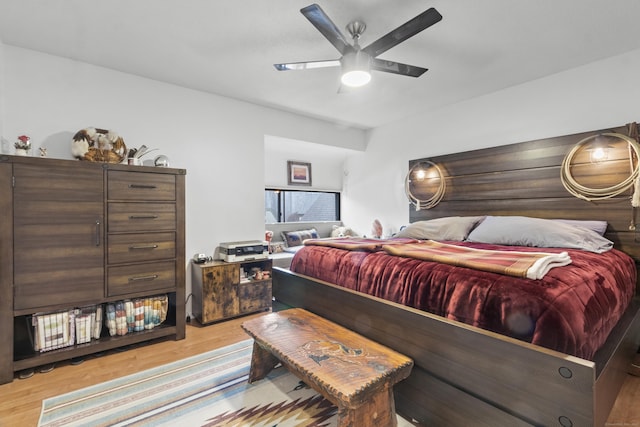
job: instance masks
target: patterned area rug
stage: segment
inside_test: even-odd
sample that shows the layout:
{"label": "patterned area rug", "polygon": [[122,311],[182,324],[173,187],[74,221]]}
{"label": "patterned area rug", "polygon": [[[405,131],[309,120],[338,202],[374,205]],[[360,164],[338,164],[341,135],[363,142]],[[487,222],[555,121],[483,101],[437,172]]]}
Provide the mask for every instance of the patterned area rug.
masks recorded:
{"label": "patterned area rug", "polygon": [[[277,368],[265,379],[251,384],[247,383],[253,340],[247,340],[240,343],[179,361],[52,398],[44,400],[39,427],[71,426],[235,426],[282,427],[307,426],[327,427],[336,425],[336,407],[282,368]],[[407,427],[412,425],[398,416],[398,425]]]}

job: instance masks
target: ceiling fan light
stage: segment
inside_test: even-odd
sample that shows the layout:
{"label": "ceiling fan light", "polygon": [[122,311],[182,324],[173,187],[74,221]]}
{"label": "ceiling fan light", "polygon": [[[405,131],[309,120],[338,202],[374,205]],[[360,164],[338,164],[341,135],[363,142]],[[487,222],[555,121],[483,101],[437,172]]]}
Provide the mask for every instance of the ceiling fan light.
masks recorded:
{"label": "ceiling fan light", "polygon": [[369,55],[357,49],[356,51],[345,54],[341,60],[343,73],[341,77],[342,84],[351,87],[358,87],[366,85],[371,79],[370,69],[371,59]]}
{"label": "ceiling fan light", "polygon": [[341,78],[341,82],[345,85],[351,87],[360,87],[365,85],[370,82],[371,78],[371,74],[365,70],[352,70],[344,73]]}

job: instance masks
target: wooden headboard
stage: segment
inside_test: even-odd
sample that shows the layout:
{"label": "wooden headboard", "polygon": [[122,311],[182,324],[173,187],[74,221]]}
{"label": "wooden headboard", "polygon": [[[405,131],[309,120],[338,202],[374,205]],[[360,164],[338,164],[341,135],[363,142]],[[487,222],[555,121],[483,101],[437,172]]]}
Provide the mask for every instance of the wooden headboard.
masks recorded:
{"label": "wooden headboard", "polygon": [[[627,135],[636,124],[496,147],[409,161],[409,169],[420,162],[431,161],[441,169],[446,183],[446,191],[442,200],[434,208],[418,210],[410,204],[410,222],[447,216],[488,215],[519,215],[543,218],[557,218],[591,220],[605,220],[609,223],[605,236],[614,242],[614,247],[627,253],[640,263],[640,226],[636,209],[632,208],[630,198],[633,188],[611,199],[595,201],[586,201],[573,196],[564,187],[561,180],[561,166],[564,158],[577,143],[588,137],[603,133],[616,133]],[[594,183],[605,187],[621,181],[630,175],[630,167],[628,144],[617,145],[606,161],[596,164],[590,163],[587,152],[575,157],[574,175],[585,185],[593,188]],[[431,183],[415,190],[427,194],[433,194],[435,184]]]}

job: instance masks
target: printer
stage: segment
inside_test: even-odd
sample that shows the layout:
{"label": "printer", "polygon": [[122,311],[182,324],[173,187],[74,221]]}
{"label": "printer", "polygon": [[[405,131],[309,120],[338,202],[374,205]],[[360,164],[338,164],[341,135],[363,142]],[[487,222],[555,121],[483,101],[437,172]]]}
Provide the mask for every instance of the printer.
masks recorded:
{"label": "printer", "polygon": [[267,242],[255,240],[253,241],[246,241],[226,242],[220,243],[219,253],[222,260],[228,262],[250,261],[253,260],[267,259],[269,254]]}

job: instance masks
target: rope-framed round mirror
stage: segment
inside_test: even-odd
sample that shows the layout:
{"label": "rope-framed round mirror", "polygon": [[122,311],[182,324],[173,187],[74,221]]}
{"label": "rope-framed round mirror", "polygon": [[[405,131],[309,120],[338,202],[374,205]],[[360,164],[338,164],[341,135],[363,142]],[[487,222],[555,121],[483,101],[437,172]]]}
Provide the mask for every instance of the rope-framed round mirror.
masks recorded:
{"label": "rope-framed round mirror", "polygon": [[446,190],[446,181],[441,169],[433,162],[426,160],[421,160],[410,167],[405,179],[405,192],[410,202],[417,210],[426,209],[430,209],[437,205],[442,199]]}

